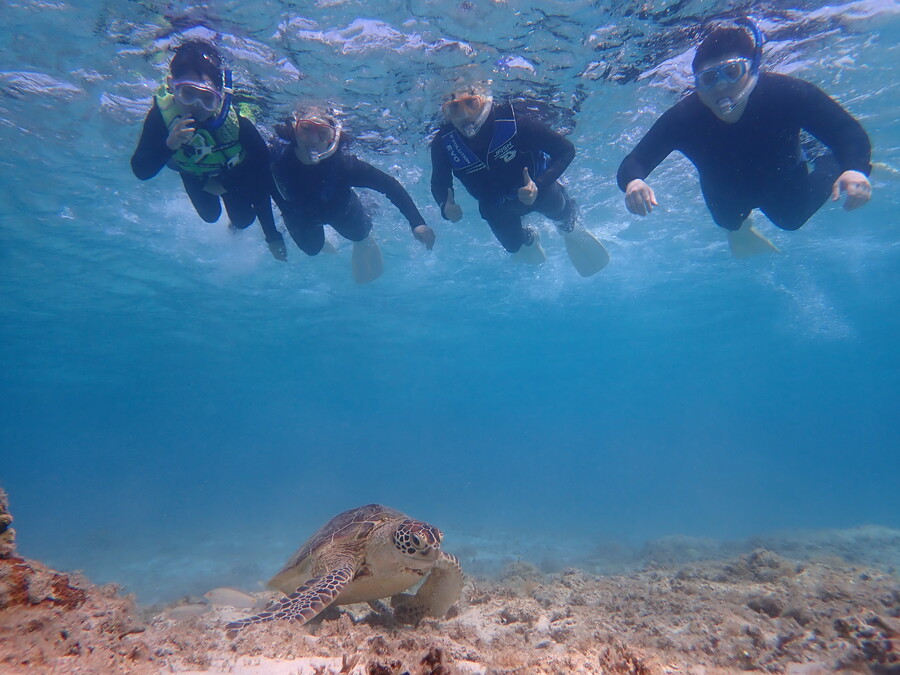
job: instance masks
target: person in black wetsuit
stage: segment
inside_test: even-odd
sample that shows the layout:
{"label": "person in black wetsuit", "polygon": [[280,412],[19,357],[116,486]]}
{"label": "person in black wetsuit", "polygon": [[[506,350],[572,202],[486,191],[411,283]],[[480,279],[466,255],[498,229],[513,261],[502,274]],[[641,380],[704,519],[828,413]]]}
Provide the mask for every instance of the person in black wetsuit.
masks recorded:
{"label": "person in black wetsuit", "polygon": [[[536,230],[522,225],[522,216],[535,211],[555,221],[558,229],[564,236],[573,263],[585,277],[606,265],[608,257],[599,242],[582,228],[576,233],[576,205],[558,180],[575,156],[575,147],[570,141],[538,120],[524,115],[510,103],[494,104],[484,84],[459,87],[450,93],[441,110],[448,121],[439,128],[431,146],[432,171],[431,191],[444,219],[457,223],[462,217],[462,208],[454,201],[453,178],[458,178],[470,194],[478,201],[480,214],[504,248],[522,262],[540,264],[546,259]],[[584,272],[579,260],[585,252],[595,261],[588,272]]]}
{"label": "person in black wetsuit", "polygon": [[431,250],[435,241],[435,234],[425,221],[408,193],[396,179],[352,155],[345,153],[341,124],[335,116],[318,111],[306,110],[297,113],[292,124],[278,127],[278,135],[288,142],[275,159],[272,169],[276,190],[274,197],[281,211],[287,229],[299,248],[311,256],[318,254],[325,246],[324,225],[328,224],[345,238],[354,242],[352,261],[354,277],[358,283],[366,283],[380,276],[383,266],[380,250],[370,235],[372,223],[353,187],[373,189],[387,196],[409,223],[414,237]]}
{"label": "person in black wetsuit", "polygon": [[144,122],[142,133],[131,161],[132,171],[138,179],[147,180],[157,175],[165,165],[179,172],[185,189],[199,215],[205,222],[214,223],[220,218],[223,201],[232,227],[244,230],[258,218],[270,251],[277,260],[286,260],[286,251],[282,235],[276,229],[271,204],[272,183],[268,148],[251,121],[239,115],[231,105],[230,72],[223,69],[221,57],[213,45],[200,41],[187,41],[177,48],[171,62],[166,84],[155,96],[154,103]]}
{"label": "person in black wetsuit", "polygon": [[[843,208],[852,210],[866,203],[872,194],[869,181],[871,144],[864,130],[841,106],[815,86],[799,79],[758,70],[762,56],[762,35],[751,19],[740,19],[730,26],[719,25],[701,43],[692,62],[696,90],[663,114],[621,164],[616,178],[630,212],[644,217],[658,204],[654,192],[644,180],[674,149],[683,153],[698,169],[702,193],[715,223],[729,231],[731,250],[738,257],[777,250],[749,224],[748,216],[757,207],[777,226],[788,231],[800,228],[830,197],[836,202],[843,191],[848,196]],[[812,173],[799,141],[802,128],[831,150],[816,158]]]}

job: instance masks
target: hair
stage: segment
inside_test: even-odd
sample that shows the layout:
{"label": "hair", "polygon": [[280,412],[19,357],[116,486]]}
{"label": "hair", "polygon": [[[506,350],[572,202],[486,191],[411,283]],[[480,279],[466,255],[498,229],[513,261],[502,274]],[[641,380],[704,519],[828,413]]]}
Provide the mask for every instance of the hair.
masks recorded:
{"label": "hair", "polygon": [[692,69],[696,71],[699,65],[730,55],[736,54],[743,57],[753,59],[757,46],[754,38],[747,29],[740,27],[717,27],[705,37],[697,49],[692,62]]}
{"label": "hair", "polygon": [[191,40],[183,43],[177,47],[170,63],[170,73],[175,78],[179,78],[189,74],[196,73],[209,77],[216,86],[220,88],[224,86],[223,67],[223,61],[218,51],[212,44],[197,40]]}

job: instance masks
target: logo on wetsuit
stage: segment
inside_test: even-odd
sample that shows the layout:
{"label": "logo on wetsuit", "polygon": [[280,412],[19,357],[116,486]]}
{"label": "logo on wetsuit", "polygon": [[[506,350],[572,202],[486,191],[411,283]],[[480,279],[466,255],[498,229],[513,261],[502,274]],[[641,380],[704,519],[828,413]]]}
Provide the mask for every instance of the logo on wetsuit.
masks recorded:
{"label": "logo on wetsuit", "polygon": [[508,163],[514,159],[517,155],[517,151],[513,145],[511,140],[496,151],[495,153],[503,162]]}

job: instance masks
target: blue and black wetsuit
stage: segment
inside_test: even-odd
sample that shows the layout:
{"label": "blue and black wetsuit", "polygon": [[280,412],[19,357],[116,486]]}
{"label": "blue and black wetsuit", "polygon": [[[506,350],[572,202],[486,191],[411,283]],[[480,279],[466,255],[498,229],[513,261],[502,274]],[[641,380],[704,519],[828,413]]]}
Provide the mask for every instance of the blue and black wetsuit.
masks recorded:
{"label": "blue and black wetsuit", "polygon": [[[205,177],[179,171],[185,189],[200,217],[206,222],[215,222],[220,218],[223,201],[232,225],[240,229],[246,228],[258,218],[267,242],[281,241],[282,237],[275,226],[271,203],[272,185],[268,147],[251,121],[239,116],[239,141],[245,151],[243,161],[216,177],[226,191],[221,197],[204,190]],[[145,120],[137,148],[131,159],[131,165],[134,175],[141,180],[147,180],[157,175],[162,168],[167,165],[175,154],[165,143],[170,133],[158,106],[155,102]]]}
{"label": "blue and black wetsuit", "polygon": [[[432,194],[442,213],[455,175],[478,202],[481,216],[487,221],[497,239],[508,252],[517,252],[522,245],[531,245],[534,233],[522,226],[522,215],[536,211],[556,221],[561,230],[570,231],[574,226],[575,206],[558,180],[575,156],[574,144],[538,120],[518,113],[511,104],[496,104],[475,137],[466,138],[449,123],[442,125],[431,145],[432,170],[431,185]],[[527,206],[518,200],[517,191],[523,184],[523,171],[526,167],[538,188],[538,195],[534,204]]]}
{"label": "blue and black wetsuit", "polygon": [[344,237],[352,241],[361,241],[367,237],[372,227],[372,223],[353,187],[373,189],[385,195],[398,209],[407,220],[411,229],[426,223],[408,193],[396,179],[352,155],[345,154],[341,148],[333,155],[315,164],[304,164],[295,156],[295,143],[289,143],[279,152],[272,169],[276,187],[274,198],[281,211],[286,227],[299,248],[309,255],[317,255],[324,245],[324,225],[328,224]]}
{"label": "blue and black wetsuit", "polygon": [[[869,138],[860,124],[836,102],[812,84],[788,76],[763,72],[749,98],[744,112],[738,121],[732,124],[721,121],[702,102],[695,91],[663,114],[620,165],[617,176],[618,184],[623,193],[632,180],[645,178],[673,151],[681,151],[697,168],[703,196],[716,224],[729,230],[738,230],[754,208],[759,208],[778,228],[797,230],[819,209],[831,193],[833,183],[844,170],[855,170],[869,176],[871,149]],[[831,150],[817,159],[810,173],[799,136],[802,128]]]}

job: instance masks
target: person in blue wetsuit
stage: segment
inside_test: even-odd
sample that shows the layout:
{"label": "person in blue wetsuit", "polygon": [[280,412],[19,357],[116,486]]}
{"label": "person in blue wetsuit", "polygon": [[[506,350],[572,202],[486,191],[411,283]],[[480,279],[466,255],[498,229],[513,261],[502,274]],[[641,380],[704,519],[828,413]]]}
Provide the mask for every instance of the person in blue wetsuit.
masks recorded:
{"label": "person in blue wetsuit", "polygon": [[341,124],[335,115],[316,110],[303,110],[296,114],[292,124],[278,126],[278,135],[288,142],[277,155],[272,168],[276,189],[274,197],[281,211],[286,228],[299,248],[311,256],[317,255],[325,245],[324,225],[329,225],[342,236],[353,242],[352,267],[355,280],[359,283],[366,283],[380,276],[384,268],[380,250],[371,236],[372,221],[352,187],[370,188],[387,196],[409,223],[413,236],[431,250],[435,241],[435,234],[425,221],[408,193],[396,179],[345,151]]}
{"label": "person in blue wetsuit", "polygon": [[575,157],[575,147],[570,141],[538,120],[523,114],[511,103],[494,103],[484,83],[470,86],[461,86],[450,92],[441,109],[447,120],[438,130],[431,145],[432,172],[431,191],[444,219],[457,223],[462,217],[462,207],[454,200],[453,177],[457,178],[478,202],[480,214],[502,246],[522,263],[541,264],[546,258],[536,230],[522,224],[523,215],[538,212],[553,220],[564,237],[570,258],[583,277],[595,273],[608,262],[608,256],[600,243],[584,229],[576,227],[577,208],[558,179]]}
{"label": "person in blue wetsuit", "polygon": [[251,121],[239,115],[231,104],[230,72],[224,70],[221,57],[215,47],[202,41],[186,41],[177,48],[171,61],[166,83],[155,96],[153,105],[145,120],[137,148],[131,159],[131,167],[137,179],[146,180],[156,176],[165,165],[179,172],[185,189],[198,214],[205,222],[214,223],[220,218],[223,201],[233,229],[245,229],[258,218],[271,253],[277,260],[286,260],[286,251],[282,235],[276,229],[271,204],[272,185],[268,147]]}
{"label": "person in blue wetsuit", "polygon": [[[644,180],[675,149],[683,153],[698,170],[702,194],[715,223],[727,231],[732,253],[739,258],[778,249],[754,229],[748,219],[752,210],[758,207],[777,227],[796,231],[831,197],[836,202],[846,192],[845,210],[861,207],[870,199],[871,145],[862,126],[831,98],[810,83],[783,75],[760,71],[763,37],[753,21],[745,18],[728,25],[717,25],[700,44],[692,62],[695,90],[662,115],[621,163],[616,178],[630,212],[645,217],[657,204],[655,193]],[[804,129],[830,149],[814,160],[812,172],[799,138]]]}

